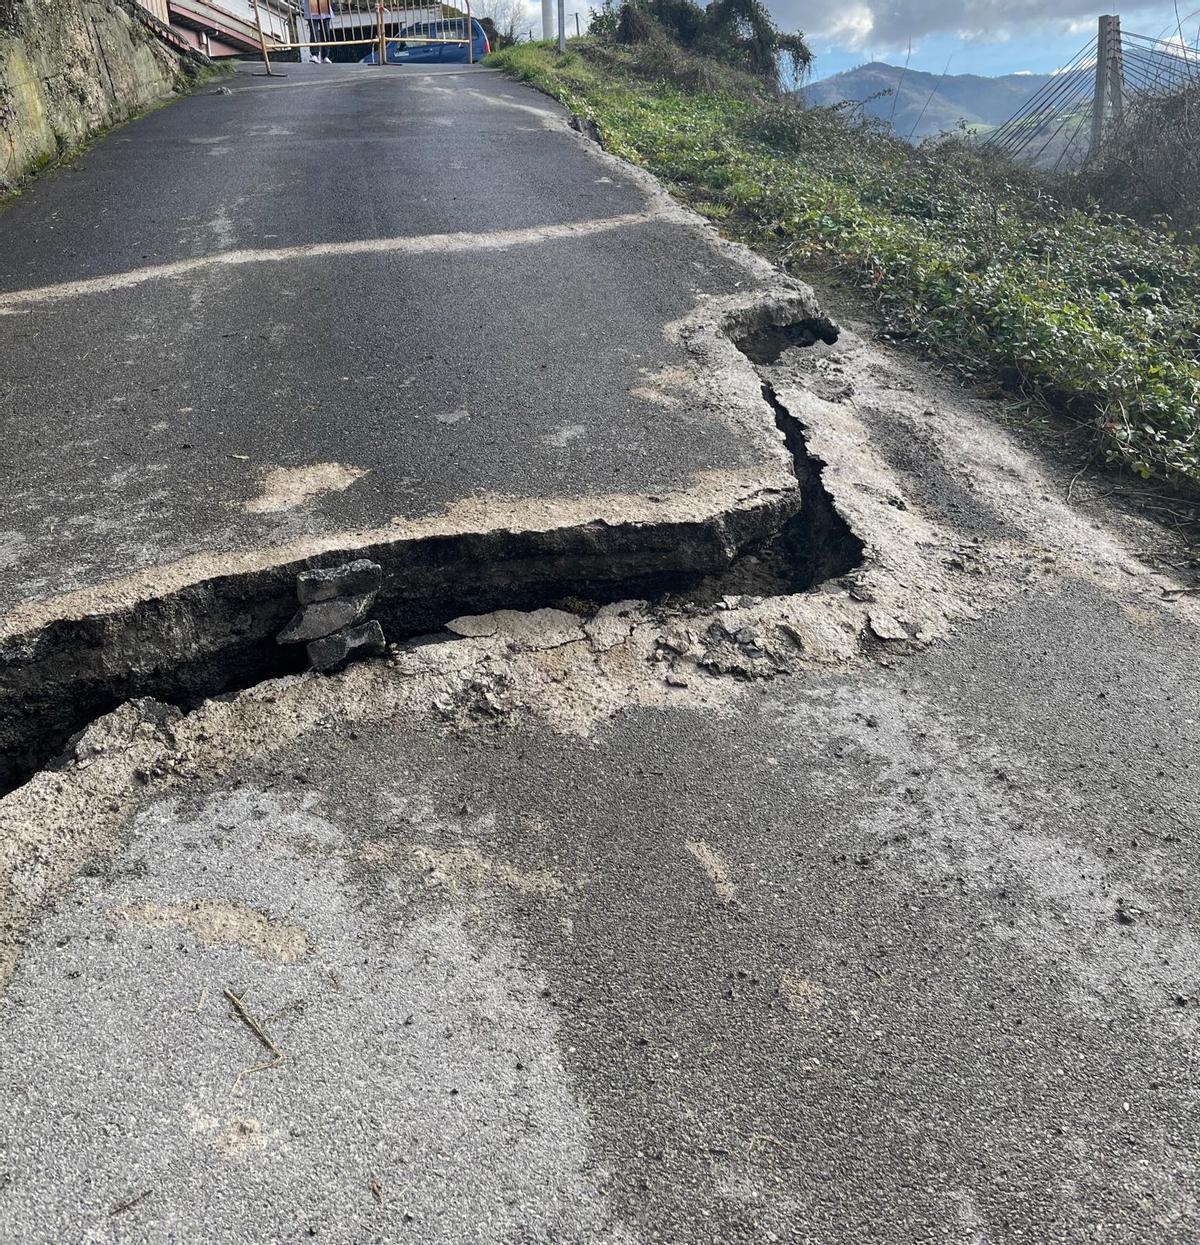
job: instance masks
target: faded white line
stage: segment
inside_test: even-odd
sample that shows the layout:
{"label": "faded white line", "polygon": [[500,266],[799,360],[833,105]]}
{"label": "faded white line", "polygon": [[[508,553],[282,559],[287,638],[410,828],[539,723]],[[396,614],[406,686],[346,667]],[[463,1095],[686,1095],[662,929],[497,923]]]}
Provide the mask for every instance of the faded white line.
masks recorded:
{"label": "faded white line", "polygon": [[561,124],[565,119],[562,113],[549,109],[521,103],[506,96],[495,96],[470,88],[463,88],[462,92],[493,108],[504,108],[532,115],[542,120]]}
{"label": "faded white line", "polygon": [[649,222],[659,215],[657,209],[605,218],[484,233],[463,232],[308,244],[275,248],[234,250],[87,279],[0,294],[0,315],[18,314],[24,308],[78,297],[115,292],[151,282],[181,278],[206,269],[378,254],[434,254],[478,250],[499,250],[585,236]]}
{"label": "faded white line", "polygon": [[381,76],[375,71],[375,67],[365,67],[360,71],[321,80],[299,81],[283,83],[228,87],[229,93],[233,95],[262,92],[274,92],[301,89],[317,89],[399,81],[420,81],[427,78],[447,76],[482,75],[498,75],[504,71],[486,67],[466,68],[459,70],[430,70],[391,66],[387,74]]}

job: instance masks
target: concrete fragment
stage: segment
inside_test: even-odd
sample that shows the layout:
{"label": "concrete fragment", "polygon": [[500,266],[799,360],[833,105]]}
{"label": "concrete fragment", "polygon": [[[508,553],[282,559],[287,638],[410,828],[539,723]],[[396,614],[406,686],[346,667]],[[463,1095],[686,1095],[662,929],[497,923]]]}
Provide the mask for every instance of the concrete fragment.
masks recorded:
{"label": "concrete fragment", "polygon": [[385,651],[385,637],[378,621],[373,620],[354,627],[350,627],[336,633],[316,639],[308,644],[307,651],[312,669],[322,672],[333,672],[353,657],[358,658],[382,655]]}
{"label": "concrete fragment", "polygon": [[874,611],[869,616],[868,622],[871,630],[878,638],[885,641],[894,640],[906,640],[910,638],[908,631],[891,615],[883,611]]}
{"label": "concrete fragment", "polygon": [[570,128],[601,147],[604,146],[602,134],[596,122],[591,118],[573,115],[568,123]]}
{"label": "concrete fragment", "polygon": [[360,621],[364,617],[375,598],[375,591],[366,594],[322,600],[306,606],[295,614],[289,623],[276,637],[277,643],[282,644],[305,642],[329,635]]}
{"label": "concrete fragment", "polygon": [[528,651],[555,647],[585,639],[581,618],[575,614],[552,608],[542,608],[532,611],[521,611],[504,609],[481,615],[466,615],[453,619],[446,624],[446,629],[465,638],[486,638],[499,636],[515,647]]}
{"label": "concrete fragment", "polygon": [[297,577],[297,595],[301,606],[338,597],[357,596],[376,592],[382,583],[382,569],[380,565],[367,559],[358,559],[339,566],[303,572]]}

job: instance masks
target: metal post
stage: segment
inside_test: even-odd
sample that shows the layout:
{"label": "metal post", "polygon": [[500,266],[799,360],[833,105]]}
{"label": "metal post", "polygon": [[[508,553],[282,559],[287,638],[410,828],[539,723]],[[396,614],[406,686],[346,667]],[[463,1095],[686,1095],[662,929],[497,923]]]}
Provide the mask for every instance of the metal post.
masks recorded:
{"label": "metal post", "polygon": [[580,16],[578,10],[574,14],[577,38],[581,36],[580,21]]}
{"label": "metal post", "polygon": [[260,43],[261,52],[267,76],[284,76],[275,74],[271,66],[259,5],[259,0],[253,0],[253,6],[257,31]]}
{"label": "metal post", "polygon": [[552,0],[542,0],[542,37],[544,41],[548,41],[552,40],[554,36],[553,27],[553,17]]}
{"label": "metal post", "polygon": [[473,30],[474,22],[470,2],[470,0],[466,0],[466,15],[468,58],[468,64],[474,64],[473,55],[474,43]]}
{"label": "metal post", "polygon": [[558,0],[557,7],[557,13],[558,51],[560,55],[565,53],[566,47],[565,10],[565,0]]}
{"label": "metal post", "polygon": [[379,62],[381,67],[385,66],[387,53],[386,46],[385,15],[384,0],[378,0],[377,11],[379,50]]}
{"label": "metal post", "polygon": [[290,35],[296,47],[300,63],[311,63],[312,59],[311,48],[305,46],[308,41],[307,25],[299,9],[292,16],[290,23]]}

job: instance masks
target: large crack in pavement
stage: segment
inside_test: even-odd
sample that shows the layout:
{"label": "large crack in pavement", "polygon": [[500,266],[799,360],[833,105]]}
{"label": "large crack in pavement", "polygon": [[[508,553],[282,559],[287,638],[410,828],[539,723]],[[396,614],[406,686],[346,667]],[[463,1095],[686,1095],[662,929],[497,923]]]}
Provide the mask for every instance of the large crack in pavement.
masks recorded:
{"label": "large crack in pavement", "polygon": [[[982,405],[845,328],[835,344],[815,328],[812,296],[796,286],[754,302],[712,300],[688,323],[671,326],[706,369],[730,365],[744,434],[776,445],[782,471],[757,479],[716,471],[671,497],[544,499],[535,510],[490,507],[473,525],[451,515],[428,526],[224,558],[226,574],[214,574],[211,558],[153,570],[116,587],[34,604],[0,624],[0,681],[6,699],[1,741],[9,782],[26,781],[0,801],[0,984],[10,977],[34,916],[86,867],[99,867],[122,849],[132,814],[150,798],[216,781],[254,755],[264,764],[303,737],[401,719],[463,733],[530,722],[581,736],[628,708],[685,706],[721,712],[761,681],[872,662],[888,666],[1041,584],[1071,579],[1101,586],[1140,627],[1199,612],[1174,581],[1134,553],[1135,537],[1070,505],[1053,473],[1003,431]],[[288,673],[272,636],[291,614],[296,571],[361,553],[382,562],[389,575],[379,606],[394,646],[385,659],[360,663],[332,677]],[[766,262],[732,247],[759,278]],[[50,767],[53,752],[90,721]],[[584,144],[601,164],[614,158]]]}
{"label": "large crack in pavement", "polygon": [[[132,699],[83,730],[54,768],[41,769],[0,802],[0,984],[13,973],[32,920],[84,868],[103,868],[127,840],[131,815],[148,800],[214,783],[255,756],[259,765],[311,735],[315,748],[328,731],[355,735],[363,725],[403,721],[455,733],[535,725],[582,737],[626,709],[683,706],[721,713],[766,679],[849,669],[856,663],[891,665],[1040,584],[1071,579],[1103,587],[1140,626],[1157,627],[1167,616],[1200,614],[1169,578],[1137,559],[1117,537],[1063,503],[1040,465],[951,393],[914,385],[916,371],[847,332],[829,351],[792,351],[755,377],[769,399],[763,409],[792,440],[803,433],[808,469],[818,476],[825,517],[842,535],[823,543],[836,558],[806,569],[791,559],[792,585],[780,578],[786,520],[772,543],[746,548],[711,575],[694,576],[686,591],[659,601],[615,600],[599,608],[567,598],[555,608],[505,609],[450,619],[439,643],[422,636],[395,645],[386,659],[359,663],[330,678],[309,673],[264,680],[234,695],[205,700],[190,713],[149,698]],[[920,470],[896,467],[915,443],[929,447]],[[958,483],[946,490],[950,462]]]}
{"label": "large crack in pavement", "polygon": [[[204,578],[163,593],[153,591],[96,611],[52,617],[30,627],[0,631],[0,793],[11,790],[60,754],[70,738],[92,720],[130,699],[147,697],[189,710],[208,698],[302,669],[303,650],[279,645],[275,639],[294,611],[295,580],[300,572],[363,556],[383,567],[383,583],[372,612],[391,642],[442,633],[450,619],[499,609],[532,610],[570,600],[590,603],[592,609],[623,599],[686,596],[705,580],[707,594],[736,585],[742,564],[750,557],[760,569],[756,585],[760,593],[799,591],[854,568],[863,547],[836,512],[820,481],[821,464],[810,461],[800,426],[790,418],[767,383],[761,399],[786,444],[795,486],[745,488],[726,499],[700,488],[691,499],[661,499],[659,519],[620,518],[589,498],[582,501],[600,516],[537,530],[512,528],[338,541],[326,552],[299,559],[279,556],[256,569]],[[803,297],[762,299],[723,314],[716,330],[748,357],[761,357],[761,342],[835,342],[838,330]]]}

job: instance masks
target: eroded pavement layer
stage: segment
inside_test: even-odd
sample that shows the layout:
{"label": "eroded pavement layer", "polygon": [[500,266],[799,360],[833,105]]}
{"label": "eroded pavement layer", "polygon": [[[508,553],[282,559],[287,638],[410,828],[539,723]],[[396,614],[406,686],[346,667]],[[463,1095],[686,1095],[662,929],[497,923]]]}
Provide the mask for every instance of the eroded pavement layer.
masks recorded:
{"label": "eroded pavement layer", "polygon": [[859,567],[808,591],[493,613],[456,619],[440,642],[414,641],[337,676],[274,679],[186,714],[144,699],[95,723],[61,768],[40,773],[1,803],[7,988],[0,1006],[0,1224],[19,1239],[442,1241],[1187,1241],[1195,1238],[1197,938],[1198,653],[1195,601],[1133,552],[1158,538],[1150,527],[1066,505],[1067,484],[999,431],[984,405],[967,402],[849,333],[834,351],[789,352],[765,375],[805,425],[831,497],[864,544]]}
{"label": "eroded pavement layer", "polygon": [[[850,330],[835,345],[785,349],[777,336],[730,365],[763,442],[786,443],[806,506],[685,583],[624,600],[584,595],[571,575],[582,546],[541,548],[545,605],[506,604],[481,565],[488,603],[334,676],[287,675],[181,710],[143,697],[92,723],[62,757],[1,800],[0,1237],[26,1240],[547,1242],[1184,1242],[1196,1239],[1197,843],[1200,645],[1196,598],[1148,559],[1163,534],[1090,501],[998,424],[995,413]],[[662,523],[640,527],[627,555],[662,536]]]}

